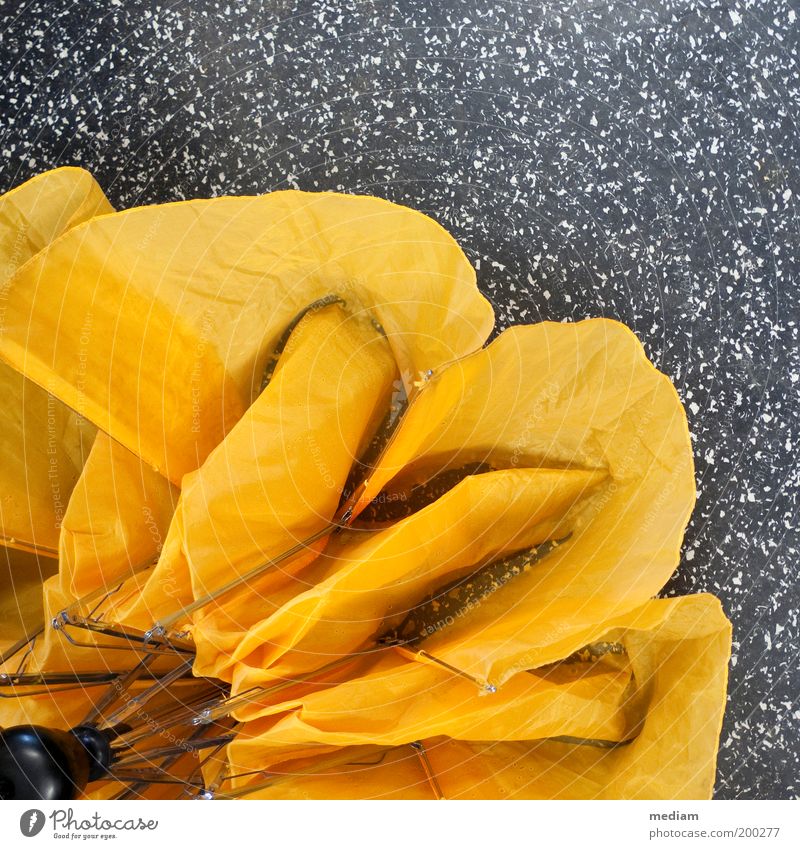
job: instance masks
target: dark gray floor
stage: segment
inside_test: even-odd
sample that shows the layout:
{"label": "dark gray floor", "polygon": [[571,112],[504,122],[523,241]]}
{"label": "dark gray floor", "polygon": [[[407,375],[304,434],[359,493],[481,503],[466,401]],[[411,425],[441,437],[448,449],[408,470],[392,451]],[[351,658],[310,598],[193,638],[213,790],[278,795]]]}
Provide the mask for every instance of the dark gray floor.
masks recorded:
{"label": "dark gray floor", "polygon": [[478,269],[480,285],[496,306],[499,324],[603,315],[619,318],[634,329],[659,367],[673,378],[687,406],[696,452],[699,501],[671,593],[710,590],[720,595],[736,627],[729,705],[722,741],[717,792],[719,798],[783,798],[799,796],[797,449],[800,437],[797,273],[800,254],[798,157],[800,5],[775,1],[510,2],[506,0],[353,0],[345,3],[184,1],[158,6],[139,0],[83,0],[75,3],[5,0],[0,51],[1,190],[57,164],[80,164],[92,170],[117,206],[226,193],[256,193],[289,186],[372,193],[422,209],[450,228]]}

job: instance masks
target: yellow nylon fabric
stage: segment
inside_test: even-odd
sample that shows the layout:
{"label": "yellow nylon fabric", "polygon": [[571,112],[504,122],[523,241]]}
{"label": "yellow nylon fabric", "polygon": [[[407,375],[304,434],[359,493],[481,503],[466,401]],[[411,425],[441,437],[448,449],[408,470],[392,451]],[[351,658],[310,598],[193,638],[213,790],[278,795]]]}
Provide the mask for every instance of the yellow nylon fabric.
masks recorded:
{"label": "yellow nylon fabric", "polygon": [[[3,536],[14,537],[18,546],[29,540],[58,556],[59,576],[51,577],[57,565],[20,552],[7,552],[13,566],[7,593],[2,593],[5,617],[0,650],[8,648],[81,595],[129,574],[143,560],[156,554],[168,526],[177,490],[136,456],[82,419],[80,397],[74,411],[6,364],[0,362],[0,384],[9,403],[0,415],[0,438]],[[79,168],[62,168],[41,175],[0,197],[0,249],[5,260],[3,294],[9,277],[35,255],[44,256],[50,244],[75,225],[114,211],[92,176]],[[48,627],[35,643],[27,662],[27,672],[117,669],[121,657],[72,648]],[[9,710],[25,717],[27,710],[44,711],[42,720],[61,726],[86,708],[86,696],[72,694],[53,700],[45,695],[0,703],[6,725],[10,720]],[[88,313],[80,329],[79,344],[87,349],[97,329]],[[87,357],[79,352],[79,365]]]}
{"label": "yellow nylon fabric", "polygon": [[509,329],[487,348],[448,368],[419,395],[375,478],[375,487],[397,470],[426,456],[489,456],[509,465],[603,470],[607,477],[601,493],[577,515],[572,536],[536,568],[489,597],[472,619],[480,636],[476,644],[465,631],[474,628],[466,619],[446,631],[432,635],[427,648],[455,666],[499,685],[518,668],[534,667],[566,655],[581,645],[583,630],[615,613],[633,609],[658,592],[678,564],[680,545],[695,499],[691,446],[683,408],[670,381],[649,363],[636,337],[618,322],[596,319],[569,325],[546,323]]}
{"label": "yellow nylon fabric", "polygon": [[[4,363],[0,362],[0,470],[0,544],[56,555],[59,528],[68,500],[94,436],[94,428],[48,393],[51,388],[45,380],[40,387]],[[10,293],[12,276],[30,259],[62,234],[91,217],[114,211],[89,173],[77,168],[61,168],[39,176],[0,197],[0,336],[11,319]],[[21,322],[20,333],[25,334],[31,330]]]}
{"label": "yellow nylon fabric", "polygon": [[387,341],[367,321],[348,315],[340,306],[334,305],[306,317],[295,332],[271,382],[242,421],[202,467],[184,481],[183,498],[187,518],[185,530],[186,548],[192,567],[195,595],[208,592],[230,577],[254,568],[326,526],[337,507],[349,472],[388,405],[396,369]]}
{"label": "yellow nylon fabric", "polygon": [[[620,641],[627,651],[627,663],[635,681],[636,695],[624,691],[640,712],[638,727],[626,731],[627,744],[611,749],[531,738],[569,734],[575,718],[554,695],[547,700],[541,713],[531,717],[532,702],[518,699],[514,725],[514,699],[497,707],[512,731],[493,721],[490,730],[502,732],[490,742],[472,737],[487,729],[478,722],[464,730],[471,709],[503,696],[503,689],[495,696],[462,695],[449,704],[433,695],[436,709],[449,719],[452,736],[433,735],[425,741],[428,758],[446,798],[645,798],[684,799],[709,798],[713,784],[717,741],[723,713],[731,630],[717,600],[707,594],[652,602],[613,622],[597,624],[602,639]],[[332,743],[344,747],[389,741],[396,747],[381,758],[356,749],[332,774],[282,778],[252,798],[431,798],[431,788],[416,757],[404,743],[426,728],[441,734],[444,722],[419,725],[409,721],[399,728],[379,728],[375,714],[350,716],[338,700],[345,694],[337,688],[316,693],[311,710],[303,707],[259,733],[259,721],[249,724],[230,749],[233,772],[246,771],[257,763],[273,765],[306,755],[305,769],[313,769],[312,751],[330,753]],[[587,685],[596,682],[610,712],[620,708],[614,703],[620,694],[597,679],[593,663],[576,663],[565,668],[586,667]],[[541,728],[526,741],[514,740],[514,730],[523,735],[537,721]],[[234,782],[239,786],[254,782],[252,777]]]}
{"label": "yellow nylon fabric", "polygon": [[[180,541],[164,552],[150,582],[154,586],[176,567],[176,559],[186,563],[195,597],[201,597],[279,554],[327,526],[337,508],[348,473],[387,408],[397,370],[386,339],[362,316],[352,315],[336,304],[306,316],[297,328],[269,385],[198,471],[185,476],[180,501]],[[242,634],[274,606],[273,595],[299,566],[293,561],[196,612],[193,627],[198,648],[197,673],[223,677]],[[146,618],[143,604],[119,613],[127,620]]]}
{"label": "yellow nylon fabric", "polygon": [[325,553],[299,574],[292,598],[289,591],[273,601],[281,605],[240,640],[232,657],[237,661],[237,690],[311,670],[326,662],[374,644],[375,637],[396,625],[415,605],[449,581],[467,575],[478,563],[570,533],[575,507],[602,483],[603,473],[579,470],[511,469],[470,476],[425,509],[392,526],[372,534],[354,531],[335,539]]}
{"label": "yellow nylon fabric", "polygon": [[[4,363],[0,362],[0,489],[0,654],[39,626],[43,615],[41,583],[56,570],[56,560],[59,532],[69,498],[94,437],[94,428],[55,398]],[[7,297],[9,280],[31,257],[64,232],[93,216],[113,211],[98,185],[88,173],[78,168],[61,168],[37,177],[0,197],[0,333],[7,321]]]}
{"label": "yellow nylon fabric", "polygon": [[[16,227],[28,241],[10,237],[0,356],[105,427],[113,436],[102,435],[68,513],[60,544],[62,592],[45,617],[155,551],[164,538],[164,554],[157,569],[135,577],[115,604],[122,620],[143,628],[191,600],[190,568],[185,555],[183,506],[166,529],[176,493],[156,470],[170,471],[166,458],[173,448],[183,460],[173,467],[173,481],[194,468],[249,403],[267,353],[294,313],[316,298],[334,290],[359,311],[363,300],[383,325],[409,382],[422,367],[435,366],[480,345],[491,327],[491,308],[476,290],[473,271],[449,235],[428,218],[377,199],[288,192],[265,197],[169,205],[114,214],[91,177],[79,169],[61,169],[35,179],[4,196],[9,222],[35,211],[50,218]],[[40,640],[34,657],[42,667],[67,664],[62,639],[49,633]],[[374,361],[357,345],[346,354],[349,371],[385,369]],[[47,401],[36,385],[0,361],[1,373]],[[105,662],[100,654],[78,651],[74,664]],[[64,230],[102,212],[103,217],[58,240]],[[37,486],[47,478],[29,465],[19,467]],[[47,245],[49,249],[18,269],[34,250]],[[194,503],[203,502],[205,478],[195,493]],[[144,458],[140,459],[113,437],[120,436]],[[42,606],[31,596],[31,620]],[[207,273],[198,261],[202,254],[211,263]],[[58,546],[58,528],[47,541]],[[7,408],[18,416],[22,401]],[[339,339],[339,355],[351,339]],[[420,316],[409,333],[409,317]],[[198,580],[208,580],[201,563]],[[38,531],[48,525],[37,517]],[[254,262],[264,271],[254,275]]]}
{"label": "yellow nylon fabric", "polygon": [[[169,530],[178,490],[129,451],[102,432],[98,432],[68,505],[61,528],[58,575],[45,583],[42,614],[47,623],[76,600],[101,588],[110,589],[158,555]],[[48,627],[37,640],[29,662],[29,671],[64,671],[121,669],[130,659],[116,652],[102,652],[70,646],[63,636]],[[158,597],[163,598],[176,589],[165,582],[159,587]],[[128,582],[137,600],[142,596],[134,579]],[[90,641],[87,634],[79,637],[84,642]]]}
{"label": "yellow nylon fabric", "polygon": [[[412,404],[384,458],[370,478],[369,497],[377,496],[383,484],[402,470],[426,462],[447,468],[477,458],[506,468],[470,477],[424,510],[364,540],[364,532],[343,536],[329,555],[313,563],[292,597],[280,596],[281,607],[236,641],[237,686],[242,688],[313,668],[314,662],[365,647],[382,622],[419,603],[426,593],[476,566],[483,558],[570,535],[557,550],[512,582],[488,596],[471,616],[429,636],[424,648],[476,677],[499,684],[519,670],[563,657],[587,642],[584,631],[602,618],[637,607],[658,592],[677,565],[683,530],[695,500],[691,452],[684,412],[670,382],[650,365],[634,335],[614,321],[594,320],[572,325],[543,324],[508,330],[485,349],[447,367],[434,377]],[[232,598],[227,609],[238,609]]]}
{"label": "yellow nylon fabric", "polygon": [[59,548],[61,587],[65,595],[78,598],[104,586],[110,587],[140,568],[160,551],[170,523],[179,491],[162,476],[154,471],[130,451],[103,433],[99,432],[71,498],[63,521]]}
{"label": "yellow nylon fabric", "polygon": [[[325,766],[321,758],[310,758],[281,765],[288,773],[304,770],[310,773],[301,777],[280,777],[272,786],[249,794],[247,799],[293,799],[302,800],[325,799],[368,799],[429,800],[433,798],[432,791],[419,758],[410,745],[391,749],[375,750],[350,749],[342,750],[338,765],[324,769],[320,774],[313,774],[312,770]],[[451,745],[465,747],[469,745],[454,740]]]}
{"label": "yellow nylon fabric", "polygon": [[6,652],[20,640],[41,627],[44,615],[42,596],[42,583],[56,572],[58,562],[48,557],[38,557],[34,554],[12,548],[0,547],[0,655]]}
{"label": "yellow nylon fabric", "polygon": [[[269,350],[293,316],[313,300],[332,292],[374,311],[390,339],[405,380],[481,346],[492,326],[492,310],[476,289],[474,272],[453,239],[428,217],[377,198],[289,191],[259,197],[201,200],[134,209],[91,220],[54,241],[47,253],[32,260],[7,283],[5,325],[0,336],[0,357],[74,407],[80,399],[87,418],[179,485],[183,475],[197,468],[249,406]],[[81,328],[90,315],[97,330],[88,346],[81,344]]]}
{"label": "yellow nylon fabric", "polygon": [[313,744],[339,746],[376,744],[396,745],[439,734],[470,740],[503,739],[529,739],[559,735],[622,741],[631,733],[623,697],[630,680],[630,670],[599,662],[588,675],[574,665],[558,670],[518,674],[495,694],[482,694],[474,683],[452,676],[445,676],[430,664],[406,663],[388,657],[340,685],[318,689],[294,701],[281,702],[260,712],[266,716],[288,715],[268,724],[263,734],[257,734],[257,725],[248,730],[255,735],[250,744],[236,742],[235,751],[254,750],[257,760],[270,756],[270,748],[289,754]]}

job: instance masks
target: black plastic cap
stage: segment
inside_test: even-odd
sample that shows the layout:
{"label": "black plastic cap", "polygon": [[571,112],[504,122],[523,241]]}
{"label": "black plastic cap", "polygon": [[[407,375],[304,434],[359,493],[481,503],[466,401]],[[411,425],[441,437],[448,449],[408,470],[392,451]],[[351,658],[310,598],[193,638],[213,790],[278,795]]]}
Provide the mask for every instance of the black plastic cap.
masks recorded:
{"label": "black plastic cap", "polygon": [[82,792],[89,780],[90,766],[90,755],[79,739],[70,732],[29,725],[21,725],[12,727],[0,732],[0,795],[3,799],[73,800]]}
{"label": "black plastic cap", "polygon": [[92,726],[78,726],[69,732],[76,737],[89,755],[89,770],[88,781],[95,781],[105,777],[112,762],[111,740],[117,735],[112,730],[102,731]]}

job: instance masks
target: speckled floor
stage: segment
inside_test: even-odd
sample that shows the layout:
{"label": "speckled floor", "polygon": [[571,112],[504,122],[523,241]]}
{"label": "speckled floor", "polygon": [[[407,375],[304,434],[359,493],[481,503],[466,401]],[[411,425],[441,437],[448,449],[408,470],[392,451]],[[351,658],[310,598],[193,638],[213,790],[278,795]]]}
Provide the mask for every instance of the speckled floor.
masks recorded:
{"label": "speckled floor", "polygon": [[261,192],[290,186],[377,194],[427,211],[451,230],[477,267],[480,285],[497,307],[498,325],[605,315],[631,325],[658,366],[673,378],[687,407],[695,445],[699,501],[670,593],[709,590],[719,594],[736,627],[729,702],[719,763],[718,798],[787,798],[800,796],[800,672],[798,661],[798,447],[800,436],[798,320],[800,100],[800,5],[784,0],[666,0],[527,2],[504,0],[353,0],[342,2],[184,0],[159,6],[142,0],[83,0],[79,3],[4,1],[0,48],[0,190],[59,163],[89,167],[118,207],[189,197]]}

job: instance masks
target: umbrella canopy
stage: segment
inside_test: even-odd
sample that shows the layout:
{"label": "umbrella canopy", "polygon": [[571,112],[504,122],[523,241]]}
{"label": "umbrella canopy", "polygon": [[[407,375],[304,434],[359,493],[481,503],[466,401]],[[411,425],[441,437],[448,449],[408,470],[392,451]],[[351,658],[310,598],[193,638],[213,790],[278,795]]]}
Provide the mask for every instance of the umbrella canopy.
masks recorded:
{"label": "umbrella canopy", "polygon": [[[216,795],[282,797],[698,798],[710,795],[725,689],[731,629],[715,598],[654,599],[677,565],[682,535],[694,503],[693,464],[685,415],[671,382],[650,364],[634,334],[610,319],[510,328],[485,347],[493,315],[462,252],[445,231],[424,215],[375,198],[298,192],[169,204],[113,213],[89,175],[64,168],[31,181],[0,199],[1,245],[7,256],[0,358],[13,408],[0,422],[13,462],[3,474],[3,539],[9,570],[1,601],[18,609],[17,625],[2,633],[7,670],[44,675],[41,693],[0,702],[0,723],[72,728],[85,715],[116,730],[117,779],[143,791],[161,774]],[[192,715],[157,704],[175,686],[186,704],[210,705],[216,730],[198,739],[212,753],[199,769],[155,748],[144,758],[102,688],[86,685],[90,671],[143,692],[177,729]],[[64,510],[55,505],[41,418],[54,427]],[[54,691],[52,674],[82,673],[79,684]],[[34,636],[31,623],[40,614],[63,625]],[[146,762],[149,781],[125,778],[125,766]],[[78,642],[62,623],[79,623],[88,635]],[[38,234],[23,244],[13,231]]]}

